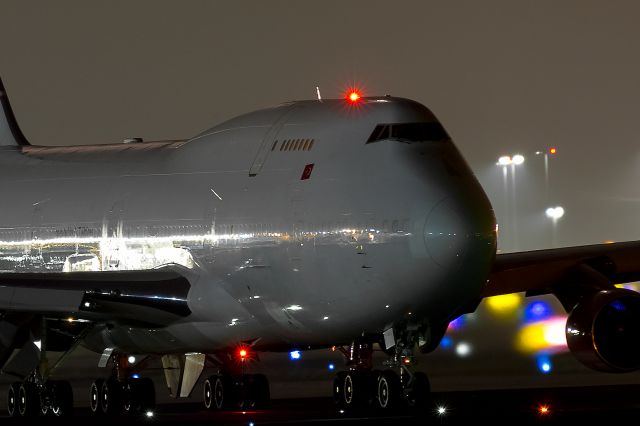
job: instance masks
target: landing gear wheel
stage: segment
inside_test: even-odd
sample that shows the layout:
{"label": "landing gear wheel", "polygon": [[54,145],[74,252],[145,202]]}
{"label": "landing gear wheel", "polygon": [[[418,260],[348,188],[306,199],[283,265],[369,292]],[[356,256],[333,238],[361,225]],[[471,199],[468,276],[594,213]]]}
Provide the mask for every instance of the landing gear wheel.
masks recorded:
{"label": "landing gear wheel", "polygon": [[40,396],[37,387],[34,383],[25,382],[20,385],[18,393],[18,410],[21,417],[35,417],[40,411]]}
{"label": "landing gear wheel", "polygon": [[342,371],[337,373],[333,381],[333,396],[334,402],[340,409],[345,408],[345,402],[343,394],[344,388],[344,381],[347,374],[346,371]]}
{"label": "landing gear wheel", "polygon": [[103,379],[96,379],[92,384],[90,388],[90,409],[93,415],[101,415],[105,413],[101,410],[102,391],[104,381]]}
{"label": "landing gear wheel", "polygon": [[50,396],[50,413],[57,417],[70,417],[73,413],[73,394],[71,384],[67,381],[51,381],[47,383],[47,390]]}
{"label": "landing gear wheel", "polygon": [[151,379],[145,378],[141,379],[128,379],[123,386],[122,401],[122,406],[124,411],[129,414],[143,413],[155,409],[155,388]]}
{"label": "landing gear wheel", "polygon": [[122,385],[116,378],[111,378],[106,380],[102,383],[102,387],[100,403],[100,409],[104,415],[116,415],[121,412],[122,404]]}
{"label": "landing gear wheel", "polygon": [[385,371],[378,373],[376,391],[375,397],[376,405],[379,409],[387,410],[396,406],[401,399],[402,393],[402,387],[399,376],[393,370],[385,370]]}
{"label": "landing gear wheel", "polygon": [[15,382],[10,385],[8,390],[7,397],[7,407],[8,413],[10,417],[19,417],[20,415],[18,407],[18,403],[19,391],[21,384],[21,382]]}
{"label": "landing gear wheel", "polygon": [[209,410],[222,410],[228,407],[231,394],[231,384],[223,376],[215,375],[206,379],[204,383],[204,392],[203,396],[205,408]]}
{"label": "landing gear wheel", "polygon": [[365,404],[368,398],[369,393],[369,386],[367,386],[367,373],[356,371],[350,371],[346,373],[342,386],[342,393],[344,405],[347,408],[356,408]]}
{"label": "landing gear wheel", "polygon": [[421,408],[425,408],[427,407],[431,397],[431,389],[430,382],[427,375],[421,372],[415,372],[413,379],[413,383],[408,395],[407,401],[411,407]]}

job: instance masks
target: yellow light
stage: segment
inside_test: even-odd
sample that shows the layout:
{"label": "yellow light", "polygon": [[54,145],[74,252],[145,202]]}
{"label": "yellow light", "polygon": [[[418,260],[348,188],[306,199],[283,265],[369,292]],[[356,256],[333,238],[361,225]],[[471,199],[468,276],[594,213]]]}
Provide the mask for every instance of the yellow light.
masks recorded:
{"label": "yellow light", "polygon": [[488,308],[495,314],[504,315],[512,313],[522,304],[523,296],[519,293],[512,293],[514,294],[509,294],[490,297],[486,299],[486,303]]}
{"label": "yellow light", "polygon": [[74,321],[74,318],[72,317],[70,317],[66,320],[71,323]]}
{"label": "yellow light", "polygon": [[563,317],[556,317],[548,320],[524,326],[519,331],[517,335],[517,349],[527,353],[534,353],[543,350],[550,350],[552,349],[557,351],[566,349],[566,337],[565,333],[566,319]]}

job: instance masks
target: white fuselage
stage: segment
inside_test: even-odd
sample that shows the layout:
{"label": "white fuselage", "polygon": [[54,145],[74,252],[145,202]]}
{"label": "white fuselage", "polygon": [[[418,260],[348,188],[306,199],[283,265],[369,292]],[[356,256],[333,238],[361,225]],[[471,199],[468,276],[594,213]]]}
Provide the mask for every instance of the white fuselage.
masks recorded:
{"label": "white fuselage", "polygon": [[[0,147],[0,270],[33,272],[94,270],[151,269],[174,263],[185,266],[191,285],[188,302],[192,315],[161,329],[118,327],[100,330],[86,340],[89,347],[99,351],[108,346],[141,353],[211,352],[244,341],[258,340],[255,347],[267,349],[301,348],[347,342],[364,332],[379,332],[400,319],[412,316],[447,322],[478,301],[496,251],[495,221],[491,207],[479,184],[451,141],[404,142],[390,139],[366,143],[377,124],[437,121],[426,108],[412,101],[389,97],[364,99],[355,107],[342,100],[296,102],[247,114],[221,124],[188,141],[73,147]],[[308,179],[301,179],[305,171],[313,165]]]}

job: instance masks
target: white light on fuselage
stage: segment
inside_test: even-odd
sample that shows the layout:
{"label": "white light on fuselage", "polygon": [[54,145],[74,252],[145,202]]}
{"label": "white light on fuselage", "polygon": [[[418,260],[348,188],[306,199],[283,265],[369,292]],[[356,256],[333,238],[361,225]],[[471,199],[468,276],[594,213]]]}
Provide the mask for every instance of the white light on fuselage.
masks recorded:
{"label": "white light on fuselage", "polygon": [[286,306],[285,310],[294,311],[298,311],[304,309],[299,305],[291,305],[287,307]]}

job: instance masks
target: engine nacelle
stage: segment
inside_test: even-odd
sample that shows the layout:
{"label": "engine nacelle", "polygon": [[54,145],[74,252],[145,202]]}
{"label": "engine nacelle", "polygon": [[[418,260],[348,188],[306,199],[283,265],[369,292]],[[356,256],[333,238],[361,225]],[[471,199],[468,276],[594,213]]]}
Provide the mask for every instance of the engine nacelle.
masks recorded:
{"label": "engine nacelle", "polygon": [[569,315],[566,327],[566,337],[569,348],[574,356],[585,365],[595,370],[609,372],[630,372],[640,368],[640,294],[633,291],[621,289],[601,291],[582,299],[574,308]]}

